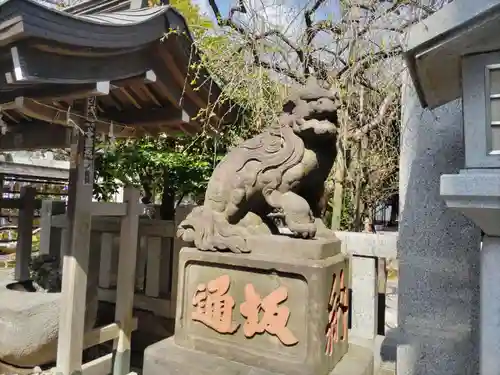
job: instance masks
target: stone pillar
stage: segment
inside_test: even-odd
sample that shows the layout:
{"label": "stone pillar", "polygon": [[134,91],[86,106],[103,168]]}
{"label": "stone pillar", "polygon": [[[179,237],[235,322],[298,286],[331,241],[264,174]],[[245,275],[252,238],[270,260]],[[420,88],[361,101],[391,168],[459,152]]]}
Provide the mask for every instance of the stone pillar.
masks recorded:
{"label": "stone pillar", "polygon": [[500,262],[500,237],[495,237],[485,236],[483,240],[483,246],[481,252],[481,358],[481,375],[497,375],[500,371],[500,313],[500,274],[499,270]]}
{"label": "stone pillar", "polygon": [[471,218],[485,233],[480,254],[481,271],[480,276],[481,280],[480,285],[480,375],[495,375],[500,374],[500,317],[498,313],[500,306],[500,291],[498,287],[500,280],[500,274],[498,270],[500,263],[500,206],[500,174],[498,169],[470,170],[463,170],[458,174],[442,175],[441,180],[441,195],[446,200],[448,207],[463,213],[467,217]]}
{"label": "stone pillar", "polygon": [[399,289],[398,323],[401,343],[398,347],[397,370],[398,375],[444,375],[477,374],[479,370],[479,254],[480,230],[461,214],[448,208],[440,195],[440,175],[447,173],[457,173],[464,164],[464,149],[461,102],[454,101],[431,112],[422,109],[409,79],[406,75],[403,79],[401,156],[400,163],[400,221],[398,250],[399,266]]}

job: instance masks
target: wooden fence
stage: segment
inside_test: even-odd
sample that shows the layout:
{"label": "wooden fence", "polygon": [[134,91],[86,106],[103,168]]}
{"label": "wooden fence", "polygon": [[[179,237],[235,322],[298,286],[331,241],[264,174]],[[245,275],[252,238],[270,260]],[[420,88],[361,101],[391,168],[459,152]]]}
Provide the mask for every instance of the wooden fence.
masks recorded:
{"label": "wooden fence", "polygon": [[[157,315],[168,318],[175,318],[178,253],[185,244],[175,236],[177,226],[193,207],[183,206],[177,209],[175,221],[154,220],[144,216],[139,219],[139,238],[137,259],[134,304],[134,308],[151,311]],[[119,251],[120,217],[92,217],[91,243],[99,247],[91,250],[91,254],[99,253],[98,283],[99,287],[99,300],[114,303],[116,299],[117,275],[117,259]],[[60,213],[63,209],[61,202],[49,201],[43,201],[41,214],[42,228],[40,238],[40,253],[45,254],[59,255],[65,245],[62,240],[64,236],[63,232],[66,227],[66,215]]]}
{"label": "wooden fence", "polygon": [[15,273],[15,280],[22,281],[29,279],[29,263],[31,258],[32,248],[32,234],[34,220],[35,210],[40,208],[41,204],[41,201],[36,199],[36,189],[30,186],[23,186],[21,189],[19,198],[15,198],[5,199],[0,196],[0,208],[19,209],[17,234]]}

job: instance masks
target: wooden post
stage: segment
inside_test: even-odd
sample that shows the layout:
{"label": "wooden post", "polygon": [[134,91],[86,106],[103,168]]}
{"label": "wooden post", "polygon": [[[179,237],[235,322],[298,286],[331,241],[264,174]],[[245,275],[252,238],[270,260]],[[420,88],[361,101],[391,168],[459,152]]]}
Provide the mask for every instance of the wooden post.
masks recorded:
{"label": "wooden post", "polygon": [[101,238],[100,264],[99,287],[106,288],[111,288],[111,274],[113,266],[113,233],[102,233]]}
{"label": "wooden post", "polygon": [[63,375],[75,375],[81,373],[85,315],[86,305],[87,275],[89,259],[92,197],[94,176],[93,169],[96,111],[96,100],[94,96],[86,100],[84,115],[86,119],[83,129],[84,134],[78,129],[74,129],[71,147],[71,158],[67,216],[68,220],[67,233],[68,238],[63,242],[71,246],[64,249],[62,292],[60,312],[59,333],[57,352],[57,373]]}
{"label": "wooden post", "polygon": [[[60,258],[61,267],[63,267],[64,257],[65,254],[67,254],[70,245],[69,242],[71,237],[69,231],[68,227],[61,229],[61,233],[60,250],[59,254]],[[68,216],[65,217],[68,218]]]}
{"label": "wooden post", "polygon": [[387,282],[387,262],[385,258],[377,258],[378,278],[378,293],[381,294],[386,294]]}
{"label": "wooden post", "polygon": [[[4,187],[5,183],[4,178],[4,174],[0,174],[0,215],[2,215],[3,211],[3,207],[1,203],[2,203],[3,198],[4,194]],[[0,225],[3,225],[5,221],[6,220],[2,217],[0,217]]]}
{"label": "wooden post", "polygon": [[65,214],[65,201],[42,200],[40,216],[41,214],[40,223],[40,254],[48,254],[59,257],[60,256],[61,242],[61,229],[52,226],[52,215]]}
{"label": "wooden post", "polygon": [[135,276],[137,253],[140,208],[139,203],[140,194],[138,190],[127,186],[124,192],[124,201],[127,205],[127,214],[122,220],[120,235],[120,244],[118,264],[117,289],[116,294],[115,320],[118,324],[120,328],[119,336],[114,342],[113,371],[113,375],[127,375],[130,371],[131,339],[131,335],[133,328],[133,308],[135,285]]}
{"label": "wooden post", "polygon": [[25,281],[30,279],[29,264],[31,260],[32,248],[32,236],[35,200],[36,189],[29,186],[25,186],[21,188],[20,196],[20,204],[18,222],[18,234],[16,252],[15,279],[17,281]]}
{"label": "wooden post", "polygon": [[[158,298],[160,294],[160,280],[162,253],[162,237],[149,237],[147,244],[147,269],[146,273],[147,277],[146,283],[145,294],[150,297]],[[164,270],[165,273],[170,274],[169,270]]]}
{"label": "wooden post", "polygon": [[[158,278],[159,288],[159,297],[163,299],[168,296],[168,310],[162,312],[162,314],[166,315],[170,314],[172,301],[170,300],[172,287],[173,255],[173,250],[175,233],[170,237],[162,237],[160,243],[161,247],[159,260],[160,264],[158,272],[159,276]],[[170,225],[174,224],[175,226],[175,221],[167,223]],[[149,281],[149,273],[147,276]],[[174,318],[176,316],[171,316]]]}
{"label": "wooden post", "polygon": [[145,285],[146,281],[146,266],[148,259],[147,260],[148,254],[148,238],[145,236],[141,236],[139,239],[139,243],[137,259],[136,266],[136,290],[143,291],[148,289]]}
{"label": "wooden post", "polygon": [[377,332],[378,335],[385,335],[385,320],[386,300],[387,278],[387,264],[385,258],[377,258],[377,276],[378,280],[377,284],[378,294],[378,306],[377,321],[378,325]]}

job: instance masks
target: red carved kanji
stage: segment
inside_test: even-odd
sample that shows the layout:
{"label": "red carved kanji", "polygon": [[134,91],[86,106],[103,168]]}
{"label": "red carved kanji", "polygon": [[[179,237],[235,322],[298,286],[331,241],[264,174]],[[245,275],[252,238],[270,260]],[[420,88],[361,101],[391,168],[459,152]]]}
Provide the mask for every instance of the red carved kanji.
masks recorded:
{"label": "red carved kanji", "polygon": [[[245,288],[245,301],[240,306],[240,312],[246,319],[243,329],[246,337],[251,338],[257,333],[262,333],[265,331],[272,335],[277,336],[280,341],[285,345],[290,346],[298,343],[298,339],[293,334],[287,326],[290,313],[289,309],[285,306],[278,306],[288,298],[287,290],[283,285],[262,299],[260,295],[255,290],[253,284],[247,284]],[[263,311],[262,319],[259,320],[259,313]]]}
{"label": "red carved kanji", "polygon": [[235,305],[234,298],[227,294],[230,286],[230,277],[227,275],[222,275],[216,279],[208,282],[208,284],[202,284],[198,285],[197,290],[194,295],[192,303],[197,309],[191,313],[192,320],[201,322],[210,328],[220,333],[234,333],[238,328],[240,324],[234,324],[232,320],[232,311]]}
{"label": "red carved kanji", "polygon": [[345,340],[347,336],[348,322],[348,297],[347,288],[344,282],[344,273],[342,269],[339,276],[340,282],[339,291],[337,294],[337,277],[335,273],[333,276],[333,281],[329,300],[328,309],[329,314],[327,327],[326,328],[326,337],[325,354],[331,356],[333,353],[333,344],[339,342],[339,326],[342,320],[342,327],[343,331],[340,340]]}

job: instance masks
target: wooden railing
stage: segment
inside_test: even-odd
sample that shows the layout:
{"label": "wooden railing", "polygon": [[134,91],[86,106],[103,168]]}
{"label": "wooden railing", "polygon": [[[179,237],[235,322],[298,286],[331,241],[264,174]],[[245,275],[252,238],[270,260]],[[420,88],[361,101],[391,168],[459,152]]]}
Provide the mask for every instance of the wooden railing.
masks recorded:
{"label": "wooden railing", "polygon": [[[136,266],[134,308],[151,311],[160,317],[175,318],[178,253],[185,244],[175,236],[176,228],[192,207],[184,206],[177,209],[175,221],[156,220],[145,217],[139,218],[139,240]],[[99,261],[98,279],[99,291],[99,300],[106,302],[114,303],[116,299],[117,275],[117,258],[119,250],[120,222],[120,217],[92,217],[91,243],[98,248],[91,249],[91,254],[98,253]],[[41,214],[42,220],[42,229],[40,237],[40,253],[45,254],[59,255],[65,245],[63,241],[66,224],[66,215],[61,213],[64,209],[59,202],[51,201],[44,201]]]}

